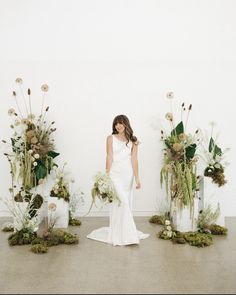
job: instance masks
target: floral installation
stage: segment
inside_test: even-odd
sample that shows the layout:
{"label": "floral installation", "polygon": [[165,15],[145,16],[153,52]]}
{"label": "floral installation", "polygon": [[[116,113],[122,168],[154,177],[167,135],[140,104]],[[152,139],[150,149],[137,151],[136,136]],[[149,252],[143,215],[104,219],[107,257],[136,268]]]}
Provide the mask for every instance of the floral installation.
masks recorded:
{"label": "floral installation", "polygon": [[15,202],[13,198],[0,198],[0,199],[6,206],[14,218],[15,224],[17,224],[18,225],[14,225],[15,230],[20,231],[18,230],[26,229],[33,232],[37,229],[38,219],[38,215],[37,213],[39,209],[42,206],[38,206],[39,208],[36,208],[35,204],[38,202],[37,198],[39,197],[35,194],[31,199],[26,202],[23,203],[24,207],[21,206],[21,202]]}
{"label": "floral installation", "polygon": [[64,168],[66,164],[65,162],[62,169],[61,169],[57,167],[54,168],[55,174],[56,172],[56,177],[55,182],[50,192],[50,196],[52,197],[56,197],[59,199],[65,199],[63,200],[69,203],[70,199],[69,181],[66,180],[64,172]]}
{"label": "floral installation", "polygon": [[[160,177],[161,186],[165,182],[167,194],[174,203],[178,210],[182,210],[185,206],[189,207],[191,216],[193,215],[194,198],[198,189],[198,179],[196,165],[198,161],[198,157],[196,155],[196,151],[199,144],[199,130],[197,130],[192,134],[188,133],[187,130],[189,115],[192,109],[192,104],[186,107],[184,102],[181,106],[181,119],[177,125],[172,111],[167,113],[164,117],[170,122],[171,131],[166,133],[161,129],[161,137],[164,147],[164,164],[161,170]],[[171,111],[172,109],[172,100],[174,96],[173,92],[168,92],[167,97],[171,103]]]}
{"label": "floral installation", "polygon": [[204,171],[204,176],[212,178],[212,182],[216,184],[220,187],[226,184],[228,182],[225,178],[225,168],[228,164],[228,162],[224,161],[224,156],[225,154],[229,149],[222,150],[219,146],[217,142],[217,138],[214,137],[213,132],[214,126],[217,125],[213,122],[211,122],[211,135],[209,140],[208,141],[208,147],[206,147],[203,142],[202,144],[204,152],[203,160],[204,159],[205,161],[207,166]]}
{"label": "floral installation", "polygon": [[213,213],[211,206],[212,205],[207,205],[200,213],[198,217],[197,224],[198,230],[199,232],[208,233],[214,235],[227,235],[228,230],[224,227],[216,224],[216,222],[220,215],[220,208],[218,203],[216,210]]}
{"label": "floral installation", "polygon": [[[51,134],[57,130],[54,127],[55,122],[54,121],[48,124],[45,119],[50,107],[44,107],[45,96],[49,89],[48,85],[45,84],[41,86],[42,94],[42,101],[41,112],[38,117],[34,112],[33,114],[31,96],[32,96],[31,89],[28,88],[26,96],[22,87],[23,80],[17,77],[16,82],[18,86],[18,91],[13,91],[13,97],[16,103],[17,111],[13,108],[9,109],[8,114],[12,117],[14,121],[11,125],[13,132],[9,146],[11,150],[5,154],[11,166],[11,173],[14,181],[20,181],[25,189],[29,190],[41,183],[45,177],[49,174],[55,164],[53,159],[59,155],[55,150],[54,140]],[[3,143],[7,144],[7,142],[3,139]],[[20,101],[19,95],[22,96]]]}

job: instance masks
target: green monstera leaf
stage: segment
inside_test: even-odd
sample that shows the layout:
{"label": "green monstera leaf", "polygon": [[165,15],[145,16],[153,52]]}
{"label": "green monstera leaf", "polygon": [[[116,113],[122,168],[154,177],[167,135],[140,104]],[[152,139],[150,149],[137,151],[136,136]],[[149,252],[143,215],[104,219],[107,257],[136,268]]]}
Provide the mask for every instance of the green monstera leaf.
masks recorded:
{"label": "green monstera leaf", "polygon": [[196,144],[192,144],[190,145],[187,147],[186,147],[185,151],[187,159],[189,160],[193,158],[195,154],[196,150]]}
{"label": "green monstera leaf", "polygon": [[210,153],[213,153],[213,158],[215,159],[217,155],[221,156],[222,155],[222,151],[220,147],[217,146],[213,138],[211,136],[208,149]]}
{"label": "green monstera leaf", "polygon": [[43,163],[38,161],[38,165],[35,168],[35,173],[37,180],[42,179],[44,179],[47,175],[47,169]]}
{"label": "green monstera leaf", "polygon": [[53,158],[57,157],[59,154],[60,156],[60,154],[54,151],[48,151],[48,156],[52,157]]}
{"label": "green monstera leaf", "polygon": [[177,135],[177,136],[181,134],[182,133],[184,133],[184,126],[182,120],[171,132],[172,137],[173,135]]}

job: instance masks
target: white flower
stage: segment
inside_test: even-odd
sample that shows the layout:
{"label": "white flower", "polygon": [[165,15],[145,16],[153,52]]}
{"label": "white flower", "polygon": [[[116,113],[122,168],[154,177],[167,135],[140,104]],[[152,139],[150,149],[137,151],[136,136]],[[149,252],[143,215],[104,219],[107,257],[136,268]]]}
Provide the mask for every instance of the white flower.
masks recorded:
{"label": "white flower", "polygon": [[33,150],[29,150],[28,153],[31,154],[33,153]]}
{"label": "white flower", "polygon": [[172,231],[168,231],[167,234],[167,235],[170,239],[172,236]]}
{"label": "white flower", "polygon": [[166,113],[165,118],[170,121],[173,121],[173,114],[171,112],[167,112],[169,113]]}
{"label": "white flower", "polygon": [[21,120],[16,119],[14,123],[16,125],[14,126],[19,126],[21,122],[19,121]]}
{"label": "white flower", "polygon": [[16,78],[15,82],[18,84],[22,84],[23,82],[22,78]]}
{"label": "white flower", "polygon": [[49,86],[47,84],[43,84],[41,87],[41,89],[43,92],[47,92],[49,90]]}
{"label": "white flower", "polygon": [[168,91],[170,92],[167,92],[166,97],[169,99],[173,99],[174,97],[174,93],[172,91]]}
{"label": "white flower", "polygon": [[56,190],[60,187],[59,186],[57,183],[54,187],[55,191]]}
{"label": "white flower", "polygon": [[218,163],[217,162],[214,166],[215,168],[220,169],[221,167],[222,166]]}
{"label": "white flower", "polygon": [[170,225],[171,224],[169,220],[166,220],[165,223],[166,225]]}
{"label": "white flower", "polygon": [[25,197],[26,196],[26,192],[25,191],[21,191],[20,193],[22,197]]}
{"label": "white flower", "polygon": [[39,154],[35,154],[34,157],[35,159],[39,159],[40,155],[39,157]]}
{"label": "white flower", "polygon": [[13,116],[15,114],[15,110],[12,108],[11,107],[8,111],[8,115],[11,116]]}
{"label": "white flower", "polygon": [[172,230],[171,226],[168,225],[166,228],[169,232],[170,231]]}
{"label": "white flower", "polygon": [[35,161],[34,163],[33,161],[33,165],[36,166],[39,164]]}
{"label": "white flower", "polygon": [[57,171],[55,170],[57,170],[57,166],[55,164],[53,167],[53,170]]}

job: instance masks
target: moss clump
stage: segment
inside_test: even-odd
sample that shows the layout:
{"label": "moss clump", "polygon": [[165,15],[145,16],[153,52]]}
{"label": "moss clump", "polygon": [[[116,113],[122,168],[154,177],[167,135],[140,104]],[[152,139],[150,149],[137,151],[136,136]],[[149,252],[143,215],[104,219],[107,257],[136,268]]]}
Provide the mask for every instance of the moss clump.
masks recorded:
{"label": "moss clump", "polygon": [[78,219],[74,218],[70,218],[69,221],[69,225],[74,226],[80,226],[81,225],[81,221]]}
{"label": "moss clump", "polygon": [[157,235],[157,237],[165,240],[170,240],[175,237],[175,233],[174,231],[170,231],[170,232],[165,229],[161,230]]}
{"label": "moss clump", "polygon": [[5,222],[3,225],[1,230],[4,232],[13,232],[14,231],[14,227],[12,223],[10,222]]}
{"label": "moss clump", "polygon": [[149,220],[150,224],[151,223],[157,224],[164,225],[165,221],[165,216],[155,215],[153,215]]}
{"label": "moss clump", "polygon": [[79,238],[77,235],[73,234],[70,233],[60,229],[54,229],[49,232],[46,233],[42,239],[38,238],[39,243],[45,242],[48,247],[55,246],[61,244],[78,244],[79,242]]}
{"label": "moss clump", "polygon": [[34,253],[39,254],[43,254],[48,252],[48,248],[45,244],[41,244],[41,243],[39,244],[34,244],[32,245],[30,250]]}
{"label": "moss clump", "polygon": [[8,226],[2,228],[3,233],[4,232],[13,232],[14,230],[14,228],[12,227],[6,227]]}
{"label": "moss clump", "polygon": [[173,243],[176,244],[186,244],[186,241],[184,237],[184,234],[178,231],[176,231],[176,233],[175,237],[172,238]]}
{"label": "moss clump", "polygon": [[206,234],[197,232],[187,232],[182,235],[184,235],[184,239],[192,246],[201,247],[209,246],[213,244],[212,237],[210,234]]}
{"label": "moss clump", "polygon": [[212,235],[227,235],[228,229],[219,225],[215,224],[210,224],[212,225],[207,226],[207,229],[209,229]]}
{"label": "moss clump", "polygon": [[36,236],[36,233],[33,232],[27,229],[23,229],[19,231],[17,231],[9,236],[8,238],[8,242],[10,246],[20,245],[24,245],[31,244],[31,243]]}

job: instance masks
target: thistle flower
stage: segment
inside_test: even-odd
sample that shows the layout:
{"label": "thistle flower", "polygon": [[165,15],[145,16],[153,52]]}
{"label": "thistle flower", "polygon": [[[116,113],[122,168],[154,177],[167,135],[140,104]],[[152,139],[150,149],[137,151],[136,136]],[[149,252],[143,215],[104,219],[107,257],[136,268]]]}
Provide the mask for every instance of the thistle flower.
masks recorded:
{"label": "thistle flower", "polygon": [[8,111],[8,115],[11,116],[13,116],[15,114],[15,110],[12,108],[11,107]]}
{"label": "thistle flower", "polygon": [[184,147],[179,143],[174,143],[172,147],[174,151],[178,152]]}
{"label": "thistle flower", "polygon": [[179,136],[179,138],[181,141],[185,141],[187,139],[187,135],[185,133],[181,133]]}
{"label": "thistle flower", "polygon": [[22,84],[23,82],[22,78],[18,78],[20,77],[16,78],[15,82],[18,84]]}
{"label": "thistle flower", "polygon": [[38,141],[38,140],[35,136],[31,138],[31,142],[32,144],[36,144]]}
{"label": "thistle flower", "polygon": [[47,84],[43,84],[41,87],[41,89],[43,92],[47,92],[49,90],[49,86]]}
{"label": "thistle flower", "polygon": [[33,130],[29,130],[28,132],[27,130],[26,136],[29,138],[31,138],[35,136],[35,132]]}
{"label": "thistle flower", "polygon": [[172,91],[168,91],[170,92],[167,92],[166,97],[169,99],[173,99],[174,97],[174,93]]}
{"label": "thistle flower", "polygon": [[55,211],[57,207],[55,203],[50,203],[48,207],[49,210],[51,211]]}
{"label": "thistle flower", "polygon": [[166,112],[165,118],[170,121],[173,121],[173,114],[169,112],[167,114]]}

